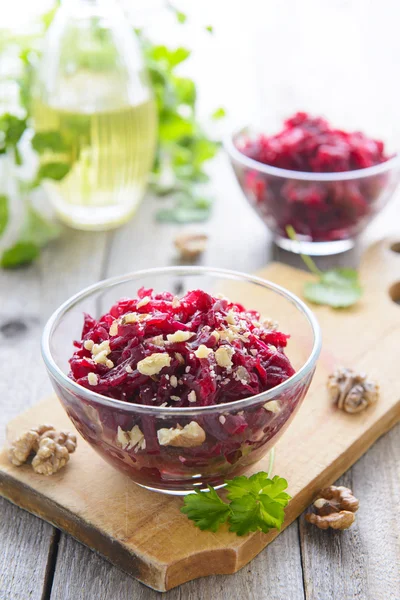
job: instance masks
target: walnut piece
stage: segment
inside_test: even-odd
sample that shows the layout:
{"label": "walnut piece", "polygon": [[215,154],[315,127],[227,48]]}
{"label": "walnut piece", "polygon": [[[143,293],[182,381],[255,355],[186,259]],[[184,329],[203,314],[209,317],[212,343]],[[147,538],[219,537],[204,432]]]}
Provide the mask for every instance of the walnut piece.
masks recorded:
{"label": "walnut piece", "polygon": [[13,465],[20,466],[27,462],[31,455],[33,455],[37,451],[42,433],[55,429],[49,425],[42,425],[31,429],[23,434],[13,441],[9,450],[9,458]]}
{"label": "walnut piece", "polygon": [[379,385],[368,379],[365,373],[358,373],[349,368],[341,367],[329,376],[327,384],[330,396],[333,402],[337,404],[338,408],[349,413],[357,413],[376,403],[379,397]]}
{"label": "walnut piece", "polygon": [[314,513],[310,513],[306,515],[306,520],[310,523],[314,524],[321,529],[326,529],[330,528],[334,529],[343,530],[349,528],[355,520],[355,513],[359,507],[359,503],[358,499],[354,497],[352,492],[349,488],[342,486],[331,486],[320,491],[318,498],[313,502]]}
{"label": "walnut piece", "polygon": [[199,256],[205,251],[207,246],[208,236],[204,234],[194,234],[182,233],[175,237],[174,243],[176,247],[180,254],[181,258],[185,259],[194,260]]}
{"label": "walnut piece", "polygon": [[54,474],[67,464],[69,460],[69,453],[67,448],[49,437],[45,437],[40,440],[38,451],[32,461],[32,468],[36,473],[48,476]]}
{"label": "walnut piece", "polygon": [[197,422],[193,421],[183,427],[178,424],[176,428],[163,428],[157,431],[158,440],[160,445],[164,446],[185,447],[187,448],[199,446],[205,441],[206,437],[204,430]]}
{"label": "walnut piece", "polygon": [[76,436],[66,431],[56,431],[52,425],[42,425],[32,428],[19,437],[13,442],[9,451],[9,455],[10,461],[17,466],[30,462],[34,471],[41,474],[50,475],[56,472],[64,466],[69,461],[69,454],[75,451],[77,443]]}
{"label": "walnut piece", "polygon": [[171,358],[167,353],[153,353],[137,363],[137,368],[140,373],[149,376],[157,374],[166,366],[170,366]]}

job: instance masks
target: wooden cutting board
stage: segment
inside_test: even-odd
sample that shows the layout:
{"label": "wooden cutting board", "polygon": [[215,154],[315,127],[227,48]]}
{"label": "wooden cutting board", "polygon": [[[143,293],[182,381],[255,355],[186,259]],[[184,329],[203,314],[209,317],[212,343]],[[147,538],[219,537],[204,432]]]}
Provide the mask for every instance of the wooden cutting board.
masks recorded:
{"label": "wooden cutting board", "polygon": [[[277,445],[274,472],[288,479],[290,492],[293,498],[287,509],[285,526],[289,525],[310,503],[320,488],[333,482],[357,460],[374,442],[400,419],[400,306],[390,298],[400,299],[400,254],[390,249],[391,241],[382,241],[369,249],[362,262],[361,273],[365,294],[357,306],[344,311],[335,311],[327,307],[314,307],[323,331],[323,349],[311,388],[297,416]],[[53,477],[47,478],[37,475],[27,466],[16,468],[8,462],[6,449],[0,455],[0,494],[19,506],[50,522],[101,554],[122,569],[152,588],[164,591],[195,578],[211,574],[234,573],[246,564],[277,536],[277,532],[250,534],[244,537],[238,537],[223,527],[217,533],[201,532],[180,512],[181,499],[147,491],[139,487],[105,463],[84,440],[79,439],[78,448],[68,466]],[[339,411],[328,401],[325,385],[328,375],[336,365],[344,365],[365,371],[381,385],[381,398],[377,405],[358,415],[349,415]],[[18,417],[9,424],[8,439],[37,423],[50,422],[58,427],[72,429],[72,425],[55,397],[51,397]],[[301,295],[303,283],[310,278],[308,274],[281,264],[271,264],[259,274]],[[267,470],[268,457],[253,467],[254,471]]]}

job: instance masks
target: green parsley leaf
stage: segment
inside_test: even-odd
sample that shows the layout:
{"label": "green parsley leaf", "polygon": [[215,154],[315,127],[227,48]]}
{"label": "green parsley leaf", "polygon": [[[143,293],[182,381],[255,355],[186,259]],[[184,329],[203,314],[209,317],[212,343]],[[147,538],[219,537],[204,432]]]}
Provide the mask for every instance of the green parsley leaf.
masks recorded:
{"label": "green parsley leaf", "polygon": [[205,27],[206,31],[207,31],[211,34],[212,34],[214,30],[213,27],[214,26],[209,25]]}
{"label": "green parsley leaf", "polygon": [[16,243],[11,247],[5,250],[1,258],[1,266],[8,269],[19,267],[30,263],[38,257],[40,251],[37,245],[33,243],[20,241]]}
{"label": "green parsley leaf", "polygon": [[260,494],[256,497],[250,494],[248,494],[237,500],[233,500],[230,504],[231,514],[229,518],[230,530],[241,536],[251,532],[259,530],[265,533],[274,528],[280,529],[284,519],[284,511],[281,504],[271,500],[269,496],[264,494]]}
{"label": "green parsley leaf", "polygon": [[[311,272],[317,276],[318,280],[314,282],[307,282],[304,286],[304,295],[307,300],[316,304],[330,306],[334,308],[346,308],[351,306],[357,302],[362,295],[363,290],[360,284],[357,271],[353,269],[340,267],[323,272],[316,265],[309,255],[300,254],[301,258]],[[290,239],[297,241],[296,232],[292,226],[288,226],[286,229],[287,234]]]}
{"label": "green parsley leaf", "polygon": [[[228,521],[230,526],[230,530],[240,536],[250,532],[259,530],[266,533],[273,528],[280,529],[285,518],[284,510],[291,498],[284,490],[287,488],[287,481],[277,476],[270,480],[266,472],[260,472],[249,477],[241,476],[227,482],[227,494],[230,504],[224,503],[217,495],[214,489],[209,486],[209,492],[202,492],[196,491],[196,496],[190,495],[184,497],[185,506],[181,510],[201,529],[216,531],[219,524]],[[200,498],[204,496],[204,501]]]}
{"label": "green parsley leaf", "polygon": [[3,152],[9,148],[15,148],[21,138],[27,127],[27,122],[25,118],[23,119],[9,113],[5,113],[0,116],[0,147]]}
{"label": "green parsley leaf", "polygon": [[0,194],[0,234],[1,236],[4,232],[7,226],[9,219],[9,215],[8,198],[6,195],[2,194],[1,196]]}
{"label": "green parsley leaf", "polygon": [[224,108],[222,107],[220,107],[214,111],[211,116],[213,120],[218,120],[225,117],[226,116],[226,112]]}
{"label": "green parsley leaf", "polygon": [[208,486],[209,492],[203,492],[196,490],[196,494],[189,494],[184,497],[184,505],[181,509],[181,512],[187,515],[189,519],[193,520],[196,526],[203,530],[208,530],[216,532],[219,526],[226,521],[229,515],[230,511],[229,505],[222,501],[212,487]]}

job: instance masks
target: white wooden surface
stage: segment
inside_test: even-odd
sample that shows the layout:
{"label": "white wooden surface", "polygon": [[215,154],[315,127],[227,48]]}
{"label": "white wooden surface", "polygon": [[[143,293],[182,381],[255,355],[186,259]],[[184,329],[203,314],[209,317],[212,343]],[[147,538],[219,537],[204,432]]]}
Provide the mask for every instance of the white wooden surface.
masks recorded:
{"label": "white wooden surface", "polygon": [[[227,106],[230,115],[225,124],[218,125],[220,134],[241,122],[267,122],[271,114],[303,107],[329,106],[348,119],[334,99],[343,99],[336,82],[330,95],[319,81],[310,55],[307,66],[300,61],[302,34],[314,35],[314,47],[321,43],[327,52],[326,69],[340,75],[339,62],[352,57],[343,77],[344,83],[364,92],[367,84],[355,67],[369,61],[371,82],[381,91],[365,96],[362,106],[380,104],[381,110],[369,108],[370,127],[395,131],[400,122],[396,114],[397,58],[400,54],[396,15],[400,9],[395,0],[369,1],[287,0],[283,4],[270,0],[205,0],[185,8],[192,16],[189,30],[179,30],[163,13],[153,12],[150,21],[155,33],[173,43],[187,43],[195,48],[190,69],[200,83],[200,112],[204,119],[217,104]],[[166,594],[172,599],[223,599],[308,600],[398,600],[400,596],[400,510],[397,500],[400,494],[400,426],[381,439],[341,480],[350,485],[361,502],[355,527],[345,533],[323,532],[311,528],[302,517],[278,537],[276,541],[238,574],[194,581]],[[49,314],[67,297],[98,279],[141,268],[174,264],[176,257],[172,242],[178,226],[155,224],[153,214],[158,201],[147,196],[135,219],[117,232],[87,234],[64,229],[62,237],[47,248],[36,265],[14,272],[0,272],[0,363],[3,367],[0,382],[0,441],[4,441],[5,422],[51,390],[38,350],[41,330]],[[0,500],[0,600],[107,600],[154,599],[162,595],[143,587],[70,538],[6,502]],[[217,200],[211,222],[194,228],[210,234],[210,244],[200,263],[252,272],[274,258],[300,266],[298,259],[272,247],[270,235],[246,203],[232,175],[225,157],[221,154],[210,168],[212,179],[210,189]],[[339,258],[320,261],[323,266],[338,263],[355,266],[363,246],[385,234],[399,235],[399,197],[376,220],[363,237],[357,249]],[[198,30],[200,20],[204,24],[215,24],[214,38]],[[316,63],[324,65],[319,52],[314,53]],[[360,118],[361,110],[352,112],[354,120]],[[308,96],[305,83],[312,82]],[[298,73],[304,67],[304,80]]]}

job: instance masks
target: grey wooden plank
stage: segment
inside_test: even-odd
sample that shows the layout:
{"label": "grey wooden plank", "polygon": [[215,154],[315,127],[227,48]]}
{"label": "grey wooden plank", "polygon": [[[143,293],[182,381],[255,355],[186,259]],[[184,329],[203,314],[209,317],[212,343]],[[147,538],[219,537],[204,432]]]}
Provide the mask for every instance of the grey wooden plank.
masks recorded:
{"label": "grey wooden plank", "polygon": [[0,498],[0,510],[1,514],[0,523],[0,600],[41,600],[43,590],[46,586],[49,573],[47,567],[56,543],[54,528],[43,521],[17,508],[5,500]]}
{"label": "grey wooden plank", "polygon": [[[55,308],[70,295],[99,278],[107,246],[107,234],[89,235],[65,230],[60,239],[45,250],[40,260],[32,266],[12,272],[0,271],[1,304],[0,309],[0,362],[3,366],[0,384],[1,409],[0,414],[0,441],[2,445],[5,440],[5,426],[9,420],[50,392],[51,388],[40,354],[40,338],[44,322]],[[41,598],[48,573],[47,566],[54,549],[54,528],[3,500],[0,505],[0,599],[25,600],[29,598]]]}
{"label": "grey wooden plank", "polygon": [[213,576],[192,581],[164,594],[151,590],[117,569],[87,548],[65,536],[61,539],[56,570],[53,582],[51,600],[117,600],[154,600],[164,598],[171,600],[226,600],[241,600],[245,598],[251,600],[304,600],[300,554],[293,552],[293,548],[298,548],[298,537],[297,524],[294,523],[269,547],[264,550],[248,565],[235,575]]}
{"label": "grey wooden plank", "polygon": [[400,596],[400,508],[396,499],[400,493],[400,465],[399,458],[400,436],[400,425],[381,438],[339,481],[340,484],[349,486],[360,501],[360,506],[355,523],[349,530],[343,532],[321,531],[306,522],[303,514],[300,520],[300,528],[305,588],[307,600],[324,600],[329,597],[334,600],[397,600]]}

